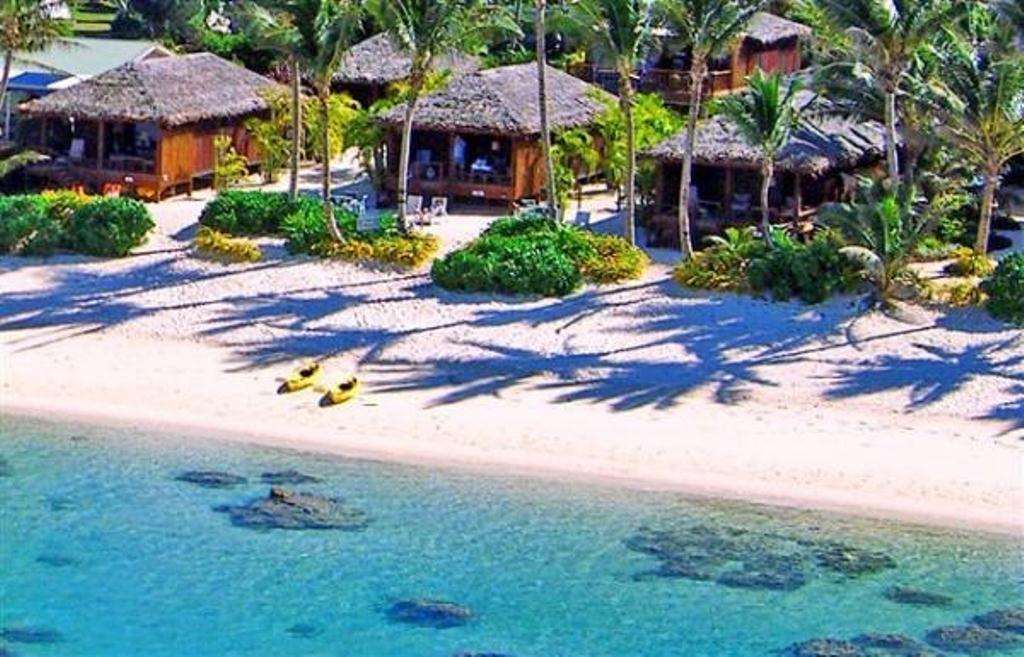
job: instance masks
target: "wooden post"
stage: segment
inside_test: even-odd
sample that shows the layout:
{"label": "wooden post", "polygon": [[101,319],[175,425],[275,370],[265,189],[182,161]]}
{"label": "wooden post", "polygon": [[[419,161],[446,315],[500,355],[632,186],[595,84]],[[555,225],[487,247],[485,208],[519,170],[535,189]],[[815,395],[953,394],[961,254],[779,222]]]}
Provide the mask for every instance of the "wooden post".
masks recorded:
{"label": "wooden post", "polygon": [[100,120],[98,123],[98,132],[96,150],[96,169],[101,171],[103,167],[104,151],[106,125],[105,121]]}
{"label": "wooden post", "polygon": [[730,65],[730,89],[738,89],[743,87],[746,75],[745,66],[741,68],[741,62],[744,48],[742,39],[733,48],[731,52]]}
{"label": "wooden post", "polygon": [[801,216],[802,202],[802,188],[801,175],[799,171],[794,173],[795,178],[794,185],[794,222],[799,221]]}
{"label": "wooden post", "polygon": [[725,170],[724,192],[723,205],[723,213],[729,220],[733,219],[732,212],[733,178],[733,171],[731,165],[726,165]]}

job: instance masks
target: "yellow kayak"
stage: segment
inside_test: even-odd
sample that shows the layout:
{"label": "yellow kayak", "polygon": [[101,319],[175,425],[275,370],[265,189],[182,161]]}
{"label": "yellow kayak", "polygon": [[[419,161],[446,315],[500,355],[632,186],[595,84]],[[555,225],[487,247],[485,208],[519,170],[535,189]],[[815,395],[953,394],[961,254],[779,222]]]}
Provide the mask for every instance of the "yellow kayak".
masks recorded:
{"label": "yellow kayak", "polygon": [[344,403],[354,398],[359,392],[361,385],[357,378],[353,377],[327,390],[324,396],[325,405],[335,405]]}
{"label": "yellow kayak", "polygon": [[323,370],[322,365],[317,362],[313,362],[297,370],[283,382],[278,391],[282,393],[289,392],[294,392],[308,388],[315,384],[322,374]]}

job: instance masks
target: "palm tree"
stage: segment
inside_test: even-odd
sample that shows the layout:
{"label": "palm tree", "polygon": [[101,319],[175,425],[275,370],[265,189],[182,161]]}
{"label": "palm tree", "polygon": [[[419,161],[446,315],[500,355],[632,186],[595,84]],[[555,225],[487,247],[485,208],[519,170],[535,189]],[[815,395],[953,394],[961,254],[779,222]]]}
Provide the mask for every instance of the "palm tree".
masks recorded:
{"label": "palm tree", "polygon": [[981,202],[981,211],[975,249],[980,255],[987,252],[995,196],[1003,167],[1013,158],[1024,154],[1024,57],[1014,46],[1015,33],[1007,27],[991,24],[986,42],[974,43],[965,38],[954,35],[942,46],[942,75],[938,82],[946,102],[941,110],[940,133],[977,167],[984,181]]}
{"label": "palm tree", "polygon": [[406,93],[398,177],[398,207],[399,225],[403,231],[407,229],[406,213],[412,129],[416,107],[425,89],[437,58],[454,51],[469,51],[479,45],[488,32],[495,28],[504,28],[511,32],[518,32],[506,11],[483,0],[366,0],[366,6],[370,13],[410,58],[411,64]]}
{"label": "palm tree", "polygon": [[3,56],[3,67],[0,76],[0,108],[4,107],[6,99],[11,71],[15,54],[20,51],[36,51],[44,49],[70,32],[69,21],[55,18],[52,9],[52,2],[36,0],[0,0],[0,50]]}
{"label": "palm tree", "polygon": [[887,169],[890,184],[898,184],[900,170],[897,149],[898,97],[903,90],[907,74],[920,50],[931,42],[962,8],[961,3],[944,0],[818,0],[821,9],[834,26],[845,31],[849,39],[854,72],[869,80],[883,97]]}
{"label": "palm tree", "polygon": [[884,305],[889,305],[898,285],[906,276],[916,246],[927,233],[930,222],[928,215],[917,213],[912,201],[916,193],[912,188],[896,191],[862,181],[858,203],[830,205],[822,209],[821,219],[828,225],[838,230],[850,245],[841,249],[844,254],[862,266],[865,275],[875,286],[876,301]]}
{"label": "palm tree", "polygon": [[793,79],[784,87],[782,73],[766,75],[758,68],[747,80],[749,92],[724,98],[717,103],[718,109],[732,120],[745,140],[752,146],[760,149],[762,153],[761,175],[762,181],[760,201],[761,207],[761,222],[763,237],[771,246],[770,224],[769,191],[773,181],[775,162],[779,152],[799,124],[802,107],[795,97],[802,87],[798,79]]}
{"label": "palm tree", "polygon": [[652,36],[652,13],[654,0],[578,0],[571,5],[569,18],[589,43],[614,58],[619,80],[619,103],[625,122],[627,146],[626,150],[627,162],[625,186],[626,202],[624,218],[626,238],[631,244],[635,243],[636,172],[636,131],[634,123],[635,92],[633,81],[636,69]]}
{"label": "palm tree", "polygon": [[556,183],[555,168],[548,108],[547,88],[546,25],[547,0],[536,0],[534,28],[536,45],[536,60],[538,68],[538,102],[542,148],[545,165],[548,203],[552,218],[556,219],[561,216],[559,209],[559,197]]}
{"label": "palm tree", "polygon": [[690,92],[686,131],[687,136],[681,173],[678,216],[681,250],[684,258],[692,257],[693,249],[690,229],[689,202],[695,134],[700,114],[704,80],[708,70],[708,60],[713,54],[723,51],[736,40],[754,15],[764,4],[762,0],[660,0],[660,8],[670,25],[674,28],[683,44],[690,48]]}
{"label": "palm tree", "polygon": [[241,6],[238,16],[242,27],[248,33],[263,47],[276,52],[287,58],[291,89],[291,139],[289,193],[292,200],[298,199],[300,154],[302,146],[302,111],[300,58],[304,52],[300,31],[294,24],[294,17],[289,17],[280,7],[281,3],[271,3],[267,0],[263,0],[263,6],[256,3],[260,0],[249,0]]}
{"label": "palm tree", "polygon": [[31,150],[27,150],[0,159],[0,180],[12,174],[23,167],[39,162],[48,160],[48,157]]}
{"label": "palm tree", "polygon": [[[296,110],[296,85],[301,76],[295,74],[300,71],[308,80],[315,93],[321,114],[322,144],[322,166],[321,189],[326,224],[331,237],[340,243],[344,238],[334,219],[334,209],[330,197],[331,171],[331,152],[329,147],[331,82],[344,54],[357,39],[362,17],[362,7],[358,0],[258,0],[255,21],[267,35],[271,35],[288,52],[293,65],[292,76],[293,118],[301,118],[301,109]],[[297,120],[293,127],[292,171],[297,171],[298,166],[295,140],[301,123]]]}

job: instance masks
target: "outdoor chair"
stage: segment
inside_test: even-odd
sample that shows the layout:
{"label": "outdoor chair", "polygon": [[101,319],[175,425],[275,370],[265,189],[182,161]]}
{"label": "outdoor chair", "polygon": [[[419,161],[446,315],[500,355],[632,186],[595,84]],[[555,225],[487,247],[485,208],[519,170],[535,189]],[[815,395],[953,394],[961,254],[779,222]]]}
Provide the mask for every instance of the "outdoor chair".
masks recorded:
{"label": "outdoor chair", "polygon": [[447,216],[448,212],[448,197],[434,197],[431,201],[430,213],[429,213],[432,218]]}
{"label": "outdoor chair", "polygon": [[588,229],[590,228],[591,212],[579,210],[576,213],[574,218],[573,225],[579,228]]}
{"label": "outdoor chair", "polygon": [[405,212],[407,216],[414,216],[422,211],[423,203],[423,197],[419,195],[409,195],[406,197],[405,208]]}
{"label": "outdoor chair", "polygon": [[76,139],[72,139],[68,153],[68,159],[73,162],[80,162],[84,160],[85,152],[85,140],[77,137]]}
{"label": "outdoor chair", "polygon": [[731,206],[733,217],[740,220],[746,220],[752,209],[752,194],[733,194]]}

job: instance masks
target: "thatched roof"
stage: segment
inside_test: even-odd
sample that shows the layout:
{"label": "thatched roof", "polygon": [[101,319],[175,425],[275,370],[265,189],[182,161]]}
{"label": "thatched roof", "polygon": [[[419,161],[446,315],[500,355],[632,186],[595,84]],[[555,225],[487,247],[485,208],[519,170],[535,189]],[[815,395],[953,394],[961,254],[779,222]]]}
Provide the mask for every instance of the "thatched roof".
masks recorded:
{"label": "thatched roof", "polygon": [[[456,80],[445,88],[424,98],[417,107],[414,122],[414,128],[440,131],[527,136],[541,133],[538,103],[538,69],[536,64],[528,63],[485,70]],[[552,129],[567,129],[590,124],[606,107],[602,99],[613,99],[609,94],[560,70],[547,67],[549,120]],[[383,116],[383,123],[401,124],[405,106],[398,106]]]}
{"label": "thatched roof", "polygon": [[811,36],[813,31],[810,27],[804,25],[767,12],[758,12],[752,18],[744,32],[744,39],[762,46],[769,46],[787,40],[797,38],[807,38]]}
{"label": "thatched roof", "polygon": [[[836,170],[852,169],[884,158],[884,126],[874,121],[859,121],[848,117],[821,115],[806,119],[780,151],[776,164],[777,170],[817,176]],[[727,165],[756,167],[760,165],[763,152],[747,143],[729,118],[722,116],[716,116],[699,124],[696,135],[694,157],[694,164],[717,166]],[[649,150],[643,155],[662,162],[682,162],[686,143],[686,135],[684,130]]]}
{"label": "thatched roof", "polygon": [[[409,77],[411,69],[411,59],[394,41],[388,34],[382,33],[369,38],[357,44],[346,52],[333,79],[334,84],[361,84],[382,85],[402,81]],[[450,70],[457,75],[471,73],[481,68],[478,58],[458,53],[453,53],[435,59],[434,70]]]}
{"label": "thatched roof", "polygon": [[272,81],[235,64],[208,53],[161,58],[126,64],[78,85],[21,105],[20,110],[26,114],[75,117],[80,119],[137,122],[154,122],[170,127],[209,120],[228,119],[249,115],[268,109],[262,93],[279,85]]}

